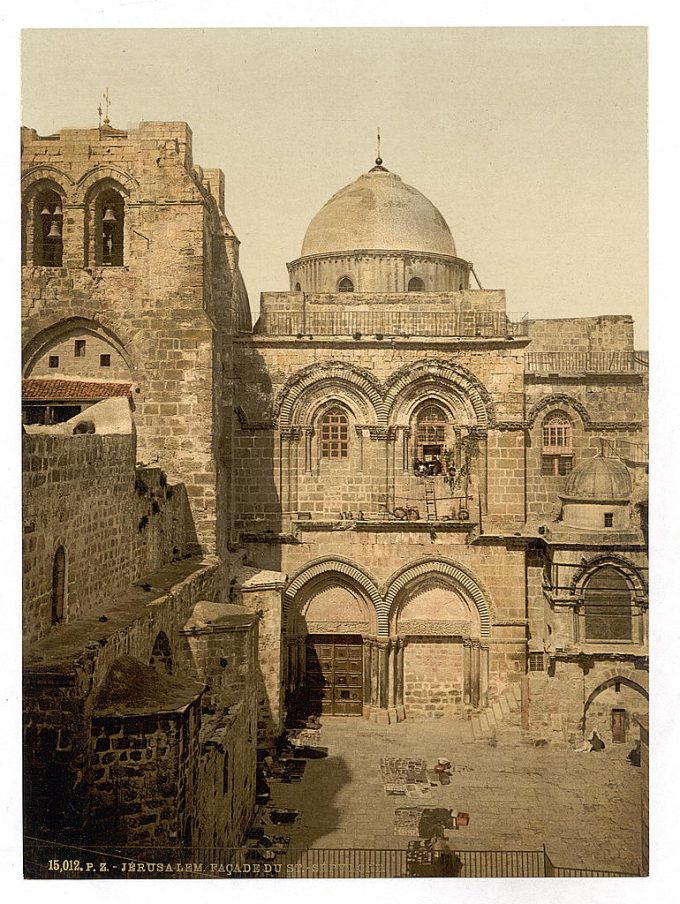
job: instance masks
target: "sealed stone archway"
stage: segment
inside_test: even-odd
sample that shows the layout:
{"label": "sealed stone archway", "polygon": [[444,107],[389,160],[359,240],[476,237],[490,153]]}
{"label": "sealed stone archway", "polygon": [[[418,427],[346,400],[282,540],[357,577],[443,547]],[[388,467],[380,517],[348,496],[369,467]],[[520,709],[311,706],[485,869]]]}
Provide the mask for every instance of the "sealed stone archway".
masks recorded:
{"label": "sealed stone archway", "polygon": [[391,615],[391,629],[398,640],[400,649],[399,666],[400,703],[405,717],[425,718],[457,715],[469,707],[478,708],[488,704],[488,646],[482,642],[479,612],[462,588],[446,574],[432,572],[416,576],[396,594]]}

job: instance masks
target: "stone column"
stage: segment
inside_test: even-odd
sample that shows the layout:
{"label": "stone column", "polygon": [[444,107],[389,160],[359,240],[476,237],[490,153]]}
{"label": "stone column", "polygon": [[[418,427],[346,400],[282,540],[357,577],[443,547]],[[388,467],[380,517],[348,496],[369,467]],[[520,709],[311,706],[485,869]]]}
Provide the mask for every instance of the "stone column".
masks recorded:
{"label": "stone column", "polygon": [[297,662],[296,679],[296,689],[305,684],[306,674],[306,636],[301,636],[297,638],[297,654],[296,658]]}
{"label": "stone column", "polygon": [[480,504],[482,511],[480,514],[488,514],[488,462],[487,435],[486,431],[478,430],[477,434],[479,446],[479,451],[477,463],[478,468],[479,492]]}
{"label": "stone column", "polygon": [[389,639],[381,637],[378,641],[379,678],[378,685],[378,721],[381,723],[389,723],[388,708],[388,673],[389,651]]}
{"label": "stone column", "polygon": [[480,645],[478,641],[473,641],[471,649],[471,704],[478,709],[480,702]]}
{"label": "stone column", "polygon": [[372,699],[371,694],[372,658],[372,642],[370,638],[364,637],[363,640],[363,715],[366,719],[370,716]]}
{"label": "stone column", "polygon": [[397,721],[401,721],[405,719],[404,695],[404,650],[407,642],[405,638],[397,638],[395,673],[395,705]]}
{"label": "stone column", "polygon": [[489,660],[489,646],[480,645],[480,705],[484,708],[488,706]]}
{"label": "stone column", "polygon": [[472,664],[472,643],[469,638],[465,638],[463,642],[463,700],[464,704],[471,705],[471,686]]}
{"label": "stone column", "polygon": [[304,469],[305,473],[310,474],[312,473],[312,440],[314,432],[313,427],[302,427],[304,439]]}

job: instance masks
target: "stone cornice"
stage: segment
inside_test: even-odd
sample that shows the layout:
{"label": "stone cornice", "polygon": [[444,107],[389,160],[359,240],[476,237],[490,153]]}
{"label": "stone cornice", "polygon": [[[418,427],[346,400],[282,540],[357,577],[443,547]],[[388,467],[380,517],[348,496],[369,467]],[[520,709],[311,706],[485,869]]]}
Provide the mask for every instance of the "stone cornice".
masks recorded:
{"label": "stone cornice", "polygon": [[470,265],[468,261],[455,256],[433,252],[409,250],[369,249],[355,249],[345,251],[323,252],[300,257],[286,264],[289,272],[301,265],[311,262],[323,260],[333,260],[362,257],[369,259],[376,259],[389,257],[402,259],[408,257],[415,261],[426,260],[433,260],[457,265],[469,269]]}

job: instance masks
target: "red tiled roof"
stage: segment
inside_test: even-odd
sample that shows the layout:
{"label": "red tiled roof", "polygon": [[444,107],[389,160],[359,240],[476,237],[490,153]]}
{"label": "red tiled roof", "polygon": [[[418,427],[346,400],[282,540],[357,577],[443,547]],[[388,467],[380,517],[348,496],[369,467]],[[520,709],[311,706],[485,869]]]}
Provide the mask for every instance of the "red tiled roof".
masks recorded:
{"label": "red tiled roof", "polygon": [[125,382],[83,381],[76,380],[27,378],[22,381],[22,401],[34,400],[47,402],[73,400],[71,401],[92,400],[98,401],[107,398],[130,396],[132,384]]}

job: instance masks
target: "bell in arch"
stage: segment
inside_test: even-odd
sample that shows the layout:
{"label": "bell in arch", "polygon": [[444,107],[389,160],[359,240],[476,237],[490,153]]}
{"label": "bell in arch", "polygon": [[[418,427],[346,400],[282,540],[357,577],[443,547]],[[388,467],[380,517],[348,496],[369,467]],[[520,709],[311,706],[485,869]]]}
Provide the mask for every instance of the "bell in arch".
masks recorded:
{"label": "bell in arch", "polygon": [[117,222],[115,217],[114,212],[112,207],[107,207],[105,210],[102,222],[112,224]]}
{"label": "bell in arch", "polygon": [[47,238],[52,239],[61,239],[61,231],[58,223],[53,220],[51,224],[49,232]]}
{"label": "bell in arch", "polygon": [[41,216],[51,216],[51,212],[47,205],[45,205],[41,211]]}

